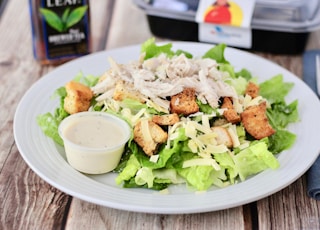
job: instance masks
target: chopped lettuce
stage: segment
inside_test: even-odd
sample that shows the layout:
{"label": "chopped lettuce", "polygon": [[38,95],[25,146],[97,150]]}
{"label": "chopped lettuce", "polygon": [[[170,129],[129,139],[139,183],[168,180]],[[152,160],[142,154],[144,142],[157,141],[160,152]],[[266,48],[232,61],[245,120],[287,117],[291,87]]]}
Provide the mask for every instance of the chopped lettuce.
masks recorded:
{"label": "chopped lettuce", "polygon": [[298,101],[296,100],[294,101],[288,105],[284,102],[284,101],[272,104],[270,109],[267,110],[267,114],[271,123],[273,127],[280,129],[286,128],[290,123],[293,123],[299,121],[298,108]]}
{"label": "chopped lettuce", "polygon": [[142,110],[140,109],[146,109],[148,113],[153,114],[158,114],[159,112],[153,108],[149,107],[148,105],[137,100],[126,98],[121,102],[121,106],[125,108],[129,108],[131,110],[136,113],[140,111]]}
{"label": "chopped lettuce", "polygon": [[169,56],[173,56],[174,54],[174,52],[172,50],[172,44],[170,43],[160,46],[155,43],[155,39],[154,38],[150,38],[142,44],[141,49],[141,53],[145,53],[145,55],[144,59],[146,60],[150,58],[155,57],[163,53]]}
{"label": "chopped lettuce", "polygon": [[116,183],[119,184],[120,184],[124,181],[128,181],[129,180],[136,175],[136,174],[141,167],[140,163],[139,162],[135,156],[136,155],[132,154],[126,163],[126,165],[124,169],[120,172],[116,179]]}
{"label": "chopped lettuce", "polygon": [[294,85],[293,83],[288,83],[283,81],[283,75],[279,74],[264,82],[260,84],[260,95],[267,99],[271,105],[272,104],[278,102],[282,102],[285,100],[285,96],[287,95]]}
{"label": "chopped lettuce", "polygon": [[226,44],[218,44],[206,52],[203,56],[203,58],[209,58],[213,59],[217,61],[217,63],[228,64],[230,63],[225,59],[224,53],[226,46]]}
{"label": "chopped lettuce", "polygon": [[295,142],[297,137],[296,135],[286,130],[277,130],[276,133],[269,137],[269,149],[274,155],[283,151],[291,148]]}
{"label": "chopped lettuce", "polygon": [[241,95],[244,94],[245,91],[247,86],[248,82],[245,78],[241,77],[237,77],[237,78],[227,80],[227,83],[234,87],[235,91],[236,89],[237,94]]}
{"label": "chopped lettuce", "polygon": [[253,175],[262,171],[269,168],[273,169],[277,169],[279,167],[279,163],[278,161],[272,153],[268,149],[267,145],[264,141],[260,141],[241,151],[234,157],[235,167],[239,174],[239,176],[242,181],[246,179],[248,176]]}
{"label": "chopped lettuce", "polygon": [[190,59],[193,58],[193,55],[190,53],[186,51],[179,49],[175,52],[176,53],[174,54],[179,56],[180,54],[184,54],[186,57]]}
{"label": "chopped lettuce", "polygon": [[234,184],[238,173],[236,169],[235,163],[231,154],[226,152],[227,153],[224,153],[214,154],[214,158],[225,171],[226,178],[229,178],[230,183],[233,184]]}
{"label": "chopped lettuce", "polygon": [[179,174],[186,179],[187,183],[197,190],[201,191],[206,190],[210,187],[213,183],[214,178],[212,177],[212,173],[214,170],[214,168],[210,166],[193,166],[191,167],[178,169]]}
{"label": "chopped lettuce", "polygon": [[60,136],[58,132],[59,120],[50,113],[47,113],[37,116],[37,122],[39,126],[42,130],[45,135],[51,138],[58,144],[62,146],[63,146],[63,141]]}
{"label": "chopped lettuce", "polygon": [[51,138],[58,144],[63,146],[63,141],[59,135],[58,132],[58,128],[60,123],[63,119],[69,115],[64,109],[64,99],[66,96],[66,92],[65,87],[61,87],[57,89],[56,89],[51,99],[54,99],[59,98],[60,102],[60,107],[56,108],[53,114],[49,112],[41,115],[38,115],[36,119],[39,126],[42,130],[44,134]]}
{"label": "chopped lettuce", "polygon": [[85,75],[81,72],[80,72],[74,77],[73,81],[79,82],[89,87],[91,87],[95,85],[96,85],[99,80],[99,77],[92,75]]}
{"label": "chopped lettuce", "polygon": [[241,71],[235,73],[235,76],[238,77],[236,78],[241,77],[247,80],[248,81],[252,79],[253,78],[252,75],[249,70],[242,68],[244,69],[239,70]]}
{"label": "chopped lettuce", "polygon": [[141,45],[141,53],[143,53],[145,54],[144,59],[146,60],[155,57],[159,56],[160,54],[164,54],[168,56],[169,57],[176,55],[184,54],[187,58],[192,58],[193,56],[192,54],[186,51],[179,49],[177,51],[173,51],[172,49],[172,45],[173,44],[169,43],[162,45],[157,45],[155,41],[155,38],[150,38]]}

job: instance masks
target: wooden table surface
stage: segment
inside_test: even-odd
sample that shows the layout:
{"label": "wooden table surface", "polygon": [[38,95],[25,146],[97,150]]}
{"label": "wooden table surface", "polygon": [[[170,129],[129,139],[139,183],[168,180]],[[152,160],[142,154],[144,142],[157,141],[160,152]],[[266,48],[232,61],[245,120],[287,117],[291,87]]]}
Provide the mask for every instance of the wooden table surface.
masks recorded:
{"label": "wooden table surface", "polygon": [[[31,170],[21,157],[16,145],[13,134],[13,118],[18,103],[28,88],[45,74],[56,67],[50,66],[41,66],[33,59],[31,43],[31,34],[28,4],[28,0],[4,0],[4,4],[0,9],[0,138],[0,229],[144,229],[179,229],[183,230],[196,229],[320,229],[320,203],[308,197],[306,193],[306,179],[305,175],[284,189],[266,198],[242,206],[220,211],[195,214],[167,215],[138,213],[113,209],[86,202],[70,196],[49,185]],[[93,45],[93,51],[105,50],[128,45],[141,43],[152,36],[147,23],[144,12],[136,7],[130,0],[91,0],[91,9]],[[300,77],[302,73],[302,55],[276,55],[265,53],[256,53],[281,65]],[[320,49],[320,32],[312,32],[307,45],[307,49]]]}

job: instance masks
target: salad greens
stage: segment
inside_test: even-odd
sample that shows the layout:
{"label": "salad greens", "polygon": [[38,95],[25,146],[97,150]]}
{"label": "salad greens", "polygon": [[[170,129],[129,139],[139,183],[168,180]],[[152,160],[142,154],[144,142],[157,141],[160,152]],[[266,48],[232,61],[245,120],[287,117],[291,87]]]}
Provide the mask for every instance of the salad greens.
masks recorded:
{"label": "salad greens", "polygon": [[[172,184],[186,183],[191,188],[197,190],[206,190],[213,186],[224,187],[238,182],[267,169],[277,169],[280,165],[275,155],[288,149],[293,145],[296,139],[296,135],[287,130],[288,124],[299,121],[298,106],[298,100],[293,101],[289,104],[285,102],[285,97],[293,87],[293,83],[285,83],[281,74],[259,84],[260,90],[260,95],[268,101],[267,116],[270,124],[276,130],[275,134],[257,141],[246,132],[241,123],[227,128],[232,129],[239,140],[240,145],[231,150],[223,149],[209,149],[210,134],[198,127],[207,122],[211,123],[222,117],[221,111],[197,100],[202,115],[190,117],[184,124],[166,128],[171,136],[167,143],[161,144],[156,155],[151,157],[146,155],[138,144],[132,138],[128,143],[118,166],[114,171],[118,173],[116,183],[127,188],[133,188],[137,187],[161,190]],[[246,68],[236,72],[231,64],[224,57],[225,44],[219,44],[210,49],[202,57],[216,60],[219,65],[219,71],[228,72],[231,77],[226,82],[233,86],[238,94],[244,94],[248,81],[258,82]],[[133,99],[126,99],[117,106],[122,108],[116,110],[111,106],[102,105],[92,101],[92,110],[115,113],[129,122],[136,118],[137,114],[142,113],[150,115],[157,114],[164,114],[156,108]],[[60,97],[60,105],[53,114],[49,113],[37,116],[37,121],[44,133],[58,143],[63,145],[62,141],[57,132],[58,124],[68,115],[63,108],[63,101],[66,94],[65,87],[56,90],[55,97]],[[155,57],[161,54],[165,54],[169,57],[183,53],[189,58],[193,58],[192,54],[182,50],[174,51],[171,43],[158,46],[152,38],[141,45],[141,52],[145,54],[145,60]],[[90,76],[85,76],[81,74],[74,79],[89,86],[93,86],[97,83],[98,77]],[[195,147],[200,139],[204,147],[200,149]],[[201,158],[201,154],[205,155],[209,150],[211,158]]]}

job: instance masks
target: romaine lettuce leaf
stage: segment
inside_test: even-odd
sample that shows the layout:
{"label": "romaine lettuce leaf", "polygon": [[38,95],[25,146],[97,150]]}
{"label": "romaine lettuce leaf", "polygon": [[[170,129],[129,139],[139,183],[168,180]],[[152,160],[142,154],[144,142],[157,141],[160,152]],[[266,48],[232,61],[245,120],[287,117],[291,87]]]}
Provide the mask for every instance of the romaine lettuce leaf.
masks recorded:
{"label": "romaine lettuce leaf", "polygon": [[226,46],[226,44],[221,43],[208,50],[203,56],[203,58],[210,58],[216,60],[218,64],[219,63],[229,64],[229,63],[225,58],[224,53]]}
{"label": "romaine lettuce leaf", "polygon": [[286,130],[277,130],[276,133],[269,137],[269,149],[274,155],[283,151],[291,148],[295,142],[297,137],[296,135]]}
{"label": "romaine lettuce leaf", "polygon": [[242,181],[246,179],[248,176],[256,174],[260,172],[269,168],[273,169],[277,169],[280,166],[278,161],[272,153],[268,149],[268,145],[264,142],[266,141],[257,141],[257,142],[249,147],[244,149],[234,156],[234,160],[236,168],[239,174],[239,176]]}
{"label": "romaine lettuce leaf", "polygon": [[144,60],[159,56],[160,54],[164,54],[168,56],[166,57],[171,57],[175,55],[178,55],[176,56],[183,54],[188,58],[192,58],[193,56],[192,54],[184,50],[178,49],[177,51],[173,51],[172,48],[172,43],[168,43],[163,45],[157,45],[155,41],[155,38],[150,38],[141,45],[141,53],[145,53]]}
{"label": "romaine lettuce leaf", "polygon": [[91,87],[95,85],[96,85],[99,80],[99,77],[92,75],[85,75],[81,72],[79,72],[74,78],[73,80],[77,82],[79,82],[89,87]]}
{"label": "romaine lettuce leaf", "polygon": [[234,161],[232,156],[228,153],[221,153],[217,154],[214,154],[214,159],[218,162],[221,167],[225,168],[227,176],[230,181],[230,182],[232,185],[235,181],[236,176],[237,178],[238,173],[236,169]]}
{"label": "romaine lettuce leaf", "polygon": [[174,53],[172,50],[172,45],[171,43],[167,43],[167,44],[161,46],[156,44],[155,42],[155,38],[150,38],[141,45],[141,53],[145,53],[145,55],[144,59],[146,60],[157,56],[163,53],[169,56],[169,57],[174,55]]}
{"label": "romaine lettuce leaf", "polygon": [[272,104],[270,109],[267,109],[267,115],[272,126],[277,129],[282,129],[287,128],[288,124],[293,123],[299,121],[298,106],[298,101],[296,100],[294,101],[288,105],[284,102],[280,102]]}
{"label": "romaine lettuce leaf", "polygon": [[37,116],[37,122],[39,126],[45,135],[51,138],[58,144],[62,146],[64,145],[62,140],[58,132],[58,127],[60,122],[50,113],[47,113]]}
{"label": "romaine lettuce leaf", "polygon": [[214,169],[212,166],[192,166],[192,167],[177,169],[178,173],[184,178],[186,179],[187,183],[197,190],[202,191],[206,190],[213,184],[214,178],[212,177],[212,173]]}
{"label": "romaine lettuce leaf", "polygon": [[227,63],[220,63],[218,67],[219,71],[224,72],[230,73],[229,74],[231,78],[235,78],[236,76],[234,71],[234,67],[231,64]]}
{"label": "romaine lettuce leaf", "polygon": [[121,106],[124,108],[128,108],[133,111],[132,112],[136,113],[140,111],[141,109],[145,109],[151,114],[159,114],[159,112],[153,108],[148,107],[145,103],[141,103],[140,101],[128,98],[125,98],[125,99],[121,101]]}
{"label": "romaine lettuce leaf", "polygon": [[135,156],[134,154],[131,154],[126,164],[126,167],[120,172],[116,178],[116,182],[117,184],[121,184],[124,181],[128,181],[135,176],[137,172],[141,167],[140,163],[139,162]]}
{"label": "romaine lettuce leaf", "polygon": [[285,82],[284,83],[282,74],[279,74],[264,82],[260,84],[260,95],[267,99],[271,105],[272,104],[278,102],[283,102],[285,99],[285,97],[288,93],[293,87],[295,83],[291,83]]}
{"label": "romaine lettuce leaf", "polygon": [[241,77],[236,78],[229,79],[226,81],[229,85],[233,86],[236,91],[238,95],[243,95],[245,92],[248,82],[245,78]]}
{"label": "romaine lettuce leaf", "polygon": [[59,98],[60,102],[59,107],[56,108],[53,114],[48,112],[49,113],[42,114],[37,116],[36,119],[37,123],[45,135],[51,138],[58,144],[62,146],[63,146],[63,141],[59,135],[58,132],[58,128],[60,123],[63,119],[69,115],[64,109],[64,99],[66,96],[66,92],[65,87],[61,87],[57,89],[56,89],[51,99]]}
{"label": "romaine lettuce leaf", "polygon": [[244,78],[248,81],[252,79],[252,75],[250,71],[244,68],[239,71],[235,73],[236,78],[240,77]]}

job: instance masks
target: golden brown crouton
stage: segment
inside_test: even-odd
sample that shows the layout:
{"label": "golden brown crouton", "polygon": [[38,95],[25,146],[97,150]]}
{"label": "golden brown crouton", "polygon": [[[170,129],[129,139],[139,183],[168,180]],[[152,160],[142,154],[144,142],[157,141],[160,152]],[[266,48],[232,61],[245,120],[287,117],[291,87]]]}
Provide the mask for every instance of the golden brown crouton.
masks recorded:
{"label": "golden brown crouton", "polygon": [[132,88],[131,90],[127,85],[125,85],[123,81],[118,81],[115,88],[113,96],[113,99],[116,100],[121,101],[127,98],[137,100],[143,103],[145,102],[145,101],[140,93]]}
{"label": "golden brown crouton", "polygon": [[259,86],[253,83],[254,82],[249,82],[246,88],[245,94],[247,94],[251,96],[253,98],[257,97],[258,95],[259,97]]}
{"label": "golden brown crouton", "polygon": [[180,121],[179,116],[175,113],[173,114],[159,115],[155,115],[152,117],[152,121],[159,125],[173,125],[178,122]]}
{"label": "golden brown crouton", "polygon": [[217,134],[216,140],[217,142],[217,144],[223,144],[230,148],[231,147],[233,146],[233,142],[231,137],[227,129],[223,127],[221,127],[215,126],[217,127],[212,127],[211,130]]}
{"label": "golden brown crouton", "polygon": [[78,82],[72,81],[71,81],[66,84],[65,88],[66,88],[67,95],[64,100],[64,109],[70,114],[78,113],[79,112],[86,111],[89,109],[91,100],[93,96],[93,93],[90,88]]}
{"label": "golden brown crouton", "polygon": [[265,137],[267,137],[275,133],[275,131],[269,123],[266,113],[266,103],[264,102],[257,105],[248,107],[245,111],[241,113],[241,117],[243,125],[247,132],[255,138],[257,139],[261,139]]}
{"label": "golden brown crouton", "polygon": [[185,88],[182,92],[178,94],[171,97],[170,106],[172,114],[173,113],[182,114],[186,116],[197,112],[199,111],[199,107],[197,103],[196,104],[196,99],[195,90],[191,88]]}
{"label": "golden brown crouton", "polygon": [[146,120],[140,120],[135,126],[133,131],[134,133],[134,139],[141,148],[142,148],[146,155],[151,156],[152,156],[157,149],[158,145],[166,142],[168,135],[165,131],[163,131],[161,127],[152,121]]}
{"label": "golden brown crouton", "polygon": [[223,114],[227,121],[233,124],[237,123],[241,121],[241,117],[240,116],[235,110],[233,107],[232,101],[231,98],[227,97],[226,96],[223,100],[223,103],[221,107],[222,108],[226,109]]}

